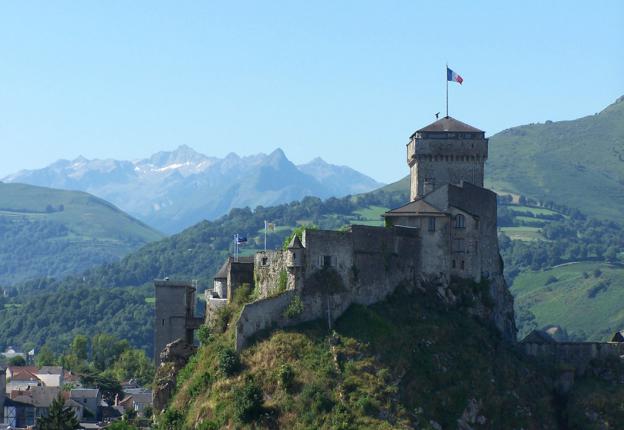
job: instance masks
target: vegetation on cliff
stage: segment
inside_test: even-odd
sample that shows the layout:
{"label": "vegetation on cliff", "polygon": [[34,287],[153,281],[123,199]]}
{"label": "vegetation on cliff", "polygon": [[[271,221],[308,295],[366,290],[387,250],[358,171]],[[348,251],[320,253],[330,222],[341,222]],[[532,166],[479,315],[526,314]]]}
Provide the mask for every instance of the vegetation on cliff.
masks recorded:
{"label": "vegetation on cliff", "polygon": [[265,334],[238,356],[240,363],[233,372],[224,357],[232,355],[233,335],[233,319],[223,334],[214,328],[210,337],[179,376],[177,393],[167,410],[158,418],[161,428],[217,429],[226,427],[247,428],[332,429],[454,428],[459,422],[479,428],[513,428],[540,429],[557,428],[557,415],[553,401],[552,380],[501,340],[497,332],[484,323],[468,315],[465,307],[482,298],[483,289],[464,285],[466,292],[457,291],[462,298],[458,307],[448,307],[431,292],[411,291],[402,287],[384,302],[369,307],[351,306],[330,331],[321,321]]}

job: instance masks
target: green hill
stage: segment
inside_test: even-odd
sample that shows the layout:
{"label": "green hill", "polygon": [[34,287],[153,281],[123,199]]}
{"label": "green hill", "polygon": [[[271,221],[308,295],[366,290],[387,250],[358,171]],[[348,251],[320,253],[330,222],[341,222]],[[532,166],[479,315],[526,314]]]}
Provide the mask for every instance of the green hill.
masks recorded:
{"label": "green hill", "polygon": [[557,325],[563,327],[571,338],[601,341],[610,340],[615,331],[624,329],[624,266],[598,262],[585,262],[565,264],[545,270],[535,271],[528,270],[521,273],[515,278],[511,290],[515,298],[516,313],[521,337],[534,328],[540,328],[550,325]]}
{"label": "green hill", "polygon": [[109,203],[83,192],[66,191],[20,184],[10,184],[0,183],[0,267],[1,285],[8,286],[22,281],[39,277],[58,277],[73,273],[79,273],[93,266],[116,260],[147,243],[162,238],[161,234],[124,213]]}
{"label": "green hill", "polygon": [[496,190],[516,193],[544,201],[552,201],[577,209],[591,216],[619,220],[624,212],[624,97],[620,97],[616,102],[597,114],[574,120],[525,125],[508,129],[491,137],[488,163],[486,167],[486,184]]}
{"label": "green hill", "polygon": [[[612,428],[622,417],[621,401],[624,391],[621,384],[602,381],[590,377],[578,378],[568,396],[556,396],[553,369],[538,366],[501,341],[495,331],[468,315],[465,308],[444,306],[428,293],[410,292],[408,288],[401,288],[385,301],[369,307],[352,305],[330,331],[320,322],[268,333],[239,355],[231,351],[233,334],[231,327],[223,333],[213,326],[210,338],[179,374],[177,392],[165,413],[159,417],[160,428],[191,429],[409,429],[585,429]],[[624,369],[615,367],[621,375]]]}

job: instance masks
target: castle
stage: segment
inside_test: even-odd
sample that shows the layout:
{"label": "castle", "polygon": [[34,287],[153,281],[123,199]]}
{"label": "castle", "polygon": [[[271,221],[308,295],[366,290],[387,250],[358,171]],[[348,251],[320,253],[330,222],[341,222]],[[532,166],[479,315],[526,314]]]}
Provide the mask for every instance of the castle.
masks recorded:
{"label": "castle", "polygon": [[[237,289],[246,284],[254,288],[256,300],[245,305],[236,324],[236,349],[243,349],[255,334],[262,330],[323,318],[330,324],[353,303],[369,305],[382,300],[400,286],[409,284],[432,289],[450,303],[454,299],[448,285],[454,278],[486,283],[493,305],[488,309],[482,309],[480,316],[492,322],[506,339],[515,340],[516,331],[513,314],[513,300],[504,281],[502,260],[499,253],[496,221],[497,209],[496,194],[483,187],[485,162],[488,155],[488,141],[483,131],[447,116],[413,133],[407,144],[407,160],[410,170],[410,201],[405,205],[384,213],[385,227],[353,225],[348,231],[305,230],[301,238],[294,236],[286,250],[257,252],[253,258],[229,258],[215,276],[213,288],[207,291],[207,320],[220,307],[232,299]],[[197,322],[188,301],[195,290],[190,284],[158,281],[156,285],[156,320],[155,347],[158,352],[166,343],[181,337],[185,338]],[[182,299],[171,300],[169,293],[175,288],[179,289]]]}

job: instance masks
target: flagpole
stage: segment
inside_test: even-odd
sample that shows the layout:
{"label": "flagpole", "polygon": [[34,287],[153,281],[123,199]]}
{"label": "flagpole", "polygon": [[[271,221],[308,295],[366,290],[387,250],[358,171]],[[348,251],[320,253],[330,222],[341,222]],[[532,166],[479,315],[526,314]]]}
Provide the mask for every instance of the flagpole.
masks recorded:
{"label": "flagpole", "polygon": [[445,76],[446,86],[446,117],[448,117],[448,64],[446,64]]}
{"label": "flagpole", "polygon": [[267,245],[267,220],[264,220],[264,250],[266,253]]}
{"label": "flagpole", "polygon": [[238,262],[238,232],[235,236],[235,261]]}

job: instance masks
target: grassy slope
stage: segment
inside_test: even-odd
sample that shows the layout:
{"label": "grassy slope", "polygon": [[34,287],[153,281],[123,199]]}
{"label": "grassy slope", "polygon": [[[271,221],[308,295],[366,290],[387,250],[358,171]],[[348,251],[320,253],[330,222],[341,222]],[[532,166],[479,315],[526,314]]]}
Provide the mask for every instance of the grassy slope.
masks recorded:
{"label": "grassy slope", "polygon": [[0,184],[0,221],[6,230],[1,233],[4,240],[0,248],[1,272],[4,285],[37,276],[60,276],[70,273],[78,273],[94,265],[120,258],[144,244],[162,238],[161,234],[126,214],[107,202],[82,192],[66,191],[20,184]]}
{"label": "grassy slope", "polygon": [[[21,184],[12,184],[0,183],[0,207],[5,214],[10,213],[35,217],[44,217],[52,221],[61,222],[67,225],[76,236],[88,238],[102,238],[123,244],[130,238],[147,242],[163,238],[162,234],[130,216],[106,201],[83,192],[62,190]],[[63,204],[65,210],[49,213],[45,213],[48,204],[54,207]],[[39,212],[34,214],[27,212]]]}
{"label": "grassy slope", "polygon": [[550,122],[543,124],[532,124],[512,128],[490,137],[490,156],[488,162],[487,185],[497,190],[517,193],[542,200],[551,200],[570,207],[577,208],[591,216],[618,219],[624,210],[624,109],[624,97],[598,114],[570,121]]}
{"label": "grassy slope", "polygon": [[[583,262],[581,263],[561,266],[544,271],[525,271],[515,279],[511,289],[515,299],[516,309],[527,306],[535,317],[535,321],[539,328],[549,324],[559,325],[566,329],[570,335],[575,335],[590,340],[609,340],[615,331],[624,328],[624,310],[622,306],[624,302],[624,267],[609,265],[603,262]],[[558,281],[547,284],[547,279],[555,277]],[[602,272],[599,276],[594,275],[595,270]],[[527,334],[525,330],[521,335]]]}
{"label": "grassy slope", "polygon": [[[520,428],[529,429],[555,429],[557,420],[551,382],[542,371],[500,342],[495,333],[458,309],[445,309],[424,294],[401,292],[392,295],[387,301],[369,307],[353,306],[336,322],[335,333],[332,337],[320,321],[288,330],[279,330],[263,338],[242,353],[243,371],[232,377],[223,377],[218,366],[219,351],[233,344],[231,329],[213,337],[181,374],[179,390],[169,409],[182,412],[184,424],[174,428],[202,428],[375,429],[408,428],[431,429],[433,420],[444,428],[454,428],[471,401],[478,406],[477,416],[484,417],[484,424],[474,427],[482,429]],[[236,418],[236,392],[251,379],[260,387],[264,395],[264,412],[254,424],[239,423]],[[294,382],[289,386],[280,382],[280,370],[288,365],[294,372]]]}

